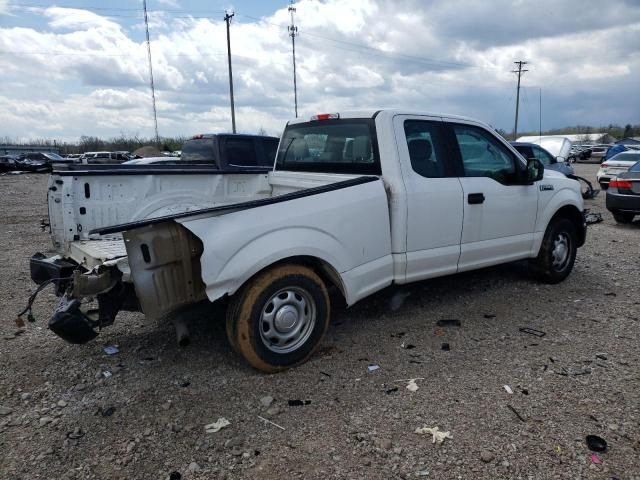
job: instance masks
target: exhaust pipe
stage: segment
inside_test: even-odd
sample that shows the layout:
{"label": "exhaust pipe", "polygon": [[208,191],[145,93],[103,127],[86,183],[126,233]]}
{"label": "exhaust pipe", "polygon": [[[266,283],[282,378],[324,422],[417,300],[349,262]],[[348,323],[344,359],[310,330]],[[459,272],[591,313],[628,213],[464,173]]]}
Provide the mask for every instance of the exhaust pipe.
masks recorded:
{"label": "exhaust pipe", "polygon": [[179,346],[184,347],[188,346],[190,343],[190,335],[186,323],[184,319],[178,318],[173,318],[172,322],[176,330],[177,342]]}

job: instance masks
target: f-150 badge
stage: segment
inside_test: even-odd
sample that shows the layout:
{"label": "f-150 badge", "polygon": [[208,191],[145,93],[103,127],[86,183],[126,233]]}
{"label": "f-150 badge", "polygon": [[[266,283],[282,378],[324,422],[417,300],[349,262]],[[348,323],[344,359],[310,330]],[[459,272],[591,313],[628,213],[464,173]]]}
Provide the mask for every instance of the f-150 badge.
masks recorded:
{"label": "f-150 badge", "polygon": [[554,186],[549,184],[544,184],[546,185],[539,185],[540,191],[545,191],[554,190]]}

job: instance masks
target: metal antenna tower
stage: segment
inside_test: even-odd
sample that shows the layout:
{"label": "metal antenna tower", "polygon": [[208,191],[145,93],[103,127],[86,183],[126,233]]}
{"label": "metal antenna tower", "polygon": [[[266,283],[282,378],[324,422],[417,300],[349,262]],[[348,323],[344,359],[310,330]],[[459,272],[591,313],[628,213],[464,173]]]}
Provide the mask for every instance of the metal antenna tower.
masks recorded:
{"label": "metal antenna tower", "polygon": [[516,109],[515,116],[514,136],[514,140],[518,139],[517,138],[518,123],[519,103],[520,83],[522,74],[528,71],[521,68],[528,63],[525,61],[516,61],[515,64],[518,65],[518,69],[511,72],[518,74],[517,87]]}
{"label": "metal antenna tower", "polygon": [[288,28],[289,35],[292,40],[293,71],[294,97],[295,117],[298,118],[297,84],[296,71],[295,41],[295,38],[298,34],[298,29],[294,22],[294,14],[296,11],[294,4],[294,0],[291,0],[288,9],[290,13],[291,17],[291,24]]}
{"label": "metal antenna tower", "polygon": [[150,41],[146,0],[143,0],[144,17],[146,33],[146,38],[148,57],[149,68],[150,78],[150,84],[152,96],[153,110],[156,144],[158,145],[160,144],[158,130],[157,115],[155,93],[152,64]]}

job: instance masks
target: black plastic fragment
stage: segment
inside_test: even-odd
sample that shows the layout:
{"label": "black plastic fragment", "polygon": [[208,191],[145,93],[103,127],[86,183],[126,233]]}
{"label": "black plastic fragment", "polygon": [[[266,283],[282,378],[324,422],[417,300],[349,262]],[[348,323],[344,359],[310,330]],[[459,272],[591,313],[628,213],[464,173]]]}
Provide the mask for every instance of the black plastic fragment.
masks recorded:
{"label": "black plastic fragment", "polygon": [[597,452],[605,452],[608,447],[607,442],[602,438],[596,435],[589,435],[585,437],[588,448],[592,451]]}
{"label": "black plastic fragment", "polygon": [[311,400],[302,400],[297,399],[293,400],[288,400],[288,406],[292,407],[293,406],[300,406],[309,405],[311,402]]}
{"label": "black plastic fragment", "polygon": [[462,326],[460,320],[456,319],[441,319],[436,322],[437,326],[444,327],[448,327],[453,326],[458,327]]}
{"label": "black plastic fragment", "polygon": [[525,333],[539,337],[544,337],[546,334],[546,332],[528,327],[520,327],[519,330],[520,332]]}

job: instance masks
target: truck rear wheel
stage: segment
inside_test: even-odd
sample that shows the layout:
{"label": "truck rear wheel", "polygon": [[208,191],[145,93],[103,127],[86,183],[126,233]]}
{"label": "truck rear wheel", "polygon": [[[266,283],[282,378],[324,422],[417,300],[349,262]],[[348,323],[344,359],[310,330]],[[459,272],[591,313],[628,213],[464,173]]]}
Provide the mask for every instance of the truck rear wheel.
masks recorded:
{"label": "truck rear wheel", "polygon": [[573,267],[576,255],[577,243],[576,227],[572,221],[565,218],[559,218],[551,221],[547,228],[537,257],[529,261],[529,267],[531,272],[537,279],[546,283],[554,284],[563,281],[570,273]]}
{"label": "truck rear wheel", "polygon": [[227,312],[227,335],[232,346],[239,353],[254,367],[265,372],[271,373],[286,369],[304,362],[316,349],[329,326],[330,304],[327,290],[323,282],[314,271],[307,267],[299,265],[280,265],[260,274],[249,282],[233,299]]}

